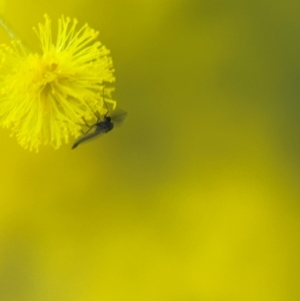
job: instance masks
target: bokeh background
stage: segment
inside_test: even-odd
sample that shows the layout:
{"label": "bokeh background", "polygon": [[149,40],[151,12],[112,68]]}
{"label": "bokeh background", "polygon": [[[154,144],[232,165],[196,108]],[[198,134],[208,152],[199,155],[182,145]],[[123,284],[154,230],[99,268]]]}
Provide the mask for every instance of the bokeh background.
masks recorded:
{"label": "bokeh background", "polygon": [[[249,300],[300,301],[300,187],[299,183],[300,151],[300,88],[300,34],[300,1],[256,0],[247,1],[195,0],[55,0],[49,1],[25,0],[9,0],[3,15],[29,45],[38,46],[32,27],[43,21],[43,13],[49,14],[54,24],[61,14],[77,18],[82,26],[85,22],[100,32],[100,40],[111,50],[117,77],[115,96],[119,107],[128,111],[128,118],[122,127],[97,140],[71,151],[71,143],[56,151],[46,147],[36,154],[22,149],[7,130],[1,129],[0,210],[0,301],[95,301],[136,301],[221,301]],[[1,44],[9,41],[4,32],[0,30]]]}

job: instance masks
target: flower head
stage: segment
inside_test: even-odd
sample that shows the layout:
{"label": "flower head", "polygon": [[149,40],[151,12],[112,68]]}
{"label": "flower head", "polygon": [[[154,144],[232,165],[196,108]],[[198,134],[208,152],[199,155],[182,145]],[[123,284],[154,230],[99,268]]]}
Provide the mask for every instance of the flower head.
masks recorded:
{"label": "flower head", "polygon": [[106,113],[108,107],[104,103],[104,92],[105,94],[105,102],[111,102],[114,110],[116,103],[110,97],[112,89],[104,88],[105,83],[112,83],[115,79],[113,73],[114,72],[109,52],[97,39],[99,33],[90,28],[87,24],[76,31],[77,19],[72,21],[68,18],[61,17],[58,22],[58,32],[56,42],[52,39],[51,20],[45,14],[45,24],[39,24],[38,28],[33,28],[40,41],[42,53],[30,53],[20,41],[12,41],[11,45],[0,45],[0,123],[5,127],[10,127],[22,146],[37,151],[41,145],[51,145],[56,149],[60,147],[63,142],[67,143],[70,136],[76,137],[80,135],[82,120],[90,120],[95,118],[95,113],[102,115]]}

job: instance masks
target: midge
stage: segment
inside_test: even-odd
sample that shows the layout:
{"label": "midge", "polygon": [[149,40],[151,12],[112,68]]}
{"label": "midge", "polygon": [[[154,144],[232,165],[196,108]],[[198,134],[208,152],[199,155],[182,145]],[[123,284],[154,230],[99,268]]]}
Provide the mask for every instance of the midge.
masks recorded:
{"label": "midge", "polygon": [[[78,145],[89,141],[102,135],[103,134],[107,133],[113,129],[115,124],[119,124],[118,125],[122,123],[126,117],[127,113],[121,111],[116,114],[116,113],[112,116],[107,116],[108,112],[102,117],[102,121],[99,114],[97,114],[97,121],[94,125],[89,125],[83,117],[83,119],[85,123],[85,125],[90,128],[73,144],[72,149],[75,149]],[[95,130],[91,133],[89,132],[93,129]]]}

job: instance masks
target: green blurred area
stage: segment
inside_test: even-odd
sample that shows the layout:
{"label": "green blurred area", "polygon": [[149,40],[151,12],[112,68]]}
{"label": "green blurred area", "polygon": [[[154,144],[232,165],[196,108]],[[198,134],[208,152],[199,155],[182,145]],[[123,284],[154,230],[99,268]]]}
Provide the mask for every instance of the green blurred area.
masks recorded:
{"label": "green blurred area", "polygon": [[[293,301],[300,300],[299,285],[300,279],[299,150],[299,102],[300,4],[296,1],[207,1],[194,0],[94,1],[12,1],[6,4],[5,17],[29,45],[38,46],[32,27],[43,21],[43,14],[47,12],[54,22],[63,13],[100,31],[100,39],[111,51],[116,71],[116,91],[114,95],[119,107],[128,111],[128,118],[122,127],[97,140],[71,151],[71,143],[59,150],[43,149],[37,154],[24,151],[9,134],[7,130],[1,130],[2,145],[0,223],[0,301],[39,300],[87,301],[98,300],[205,301],[260,300]],[[0,31],[1,42],[9,41]]]}

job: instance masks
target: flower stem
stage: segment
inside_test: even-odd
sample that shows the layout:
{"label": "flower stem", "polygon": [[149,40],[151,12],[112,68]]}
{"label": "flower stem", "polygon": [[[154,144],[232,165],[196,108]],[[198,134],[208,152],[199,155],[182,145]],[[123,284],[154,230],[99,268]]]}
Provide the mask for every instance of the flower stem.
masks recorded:
{"label": "flower stem", "polygon": [[16,41],[20,40],[20,39],[13,29],[12,28],[3,17],[4,16],[0,15],[0,25],[6,32],[11,39]]}

